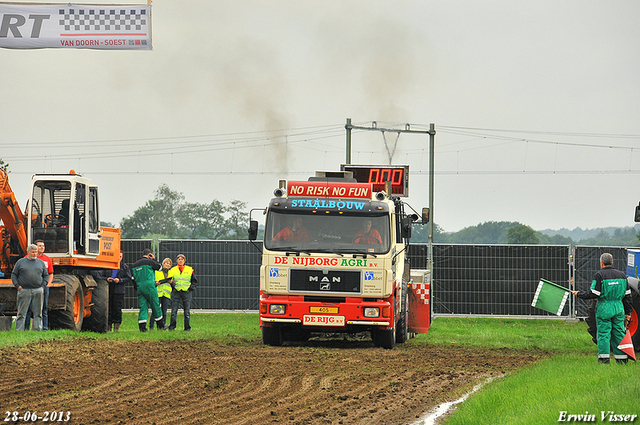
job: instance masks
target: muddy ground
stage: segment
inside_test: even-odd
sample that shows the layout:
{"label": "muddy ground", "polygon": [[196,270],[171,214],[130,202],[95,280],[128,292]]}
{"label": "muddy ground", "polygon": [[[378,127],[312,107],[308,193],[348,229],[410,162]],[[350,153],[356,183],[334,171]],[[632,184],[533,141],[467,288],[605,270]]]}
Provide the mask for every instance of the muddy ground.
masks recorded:
{"label": "muddy ground", "polygon": [[275,348],[263,346],[258,341],[228,345],[204,340],[190,341],[130,342],[85,337],[72,341],[44,341],[23,346],[0,349],[0,420],[6,420],[8,411],[27,412],[69,412],[71,424],[270,424],[409,424],[440,403],[456,399],[487,378],[509,372],[546,357],[546,353],[538,351],[485,350],[456,346],[446,347],[418,346],[408,343],[391,350],[375,348],[370,341],[312,340],[306,343]]}

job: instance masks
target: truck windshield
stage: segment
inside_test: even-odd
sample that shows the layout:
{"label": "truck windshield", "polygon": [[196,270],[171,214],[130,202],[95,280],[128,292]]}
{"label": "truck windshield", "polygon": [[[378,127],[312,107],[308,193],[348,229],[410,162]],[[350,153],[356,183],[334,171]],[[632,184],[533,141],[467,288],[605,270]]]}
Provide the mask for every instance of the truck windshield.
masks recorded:
{"label": "truck windshield", "polygon": [[390,226],[389,215],[345,215],[303,212],[293,213],[287,213],[271,209],[266,218],[264,244],[267,249],[276,251],[313,252],[380,254],[387,253],[390,248]]}

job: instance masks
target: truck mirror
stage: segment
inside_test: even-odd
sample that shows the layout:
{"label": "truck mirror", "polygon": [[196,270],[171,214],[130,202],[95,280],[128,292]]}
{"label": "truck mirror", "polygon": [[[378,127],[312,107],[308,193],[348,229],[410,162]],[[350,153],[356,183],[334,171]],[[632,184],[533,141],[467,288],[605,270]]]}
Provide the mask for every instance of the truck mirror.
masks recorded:
{"label": "truck mirror", "polygon": [[258,232],[258,222],[255,220],[250,220],[250,225],[248,229],[249,240],[256,240]]}
{"label": "truck mirror", "polygon": [[634,221],[636,222],[640,222],[640,203],[637,207],[636,205],[635,213],[635,217]]}
{"label": "truck mirror", "polygon": [[430,209],[427,207],[423,207],[422,212],[422,224],[427,224],[429,221],[429,217]]}
{"label": "truck mirror", "polygon": [[401,229],[402,237],[406,239],[410,239],[411,238],[412,226],[412,219],[409,215],[409,217],[406,217],[402,218],[401,225]]}

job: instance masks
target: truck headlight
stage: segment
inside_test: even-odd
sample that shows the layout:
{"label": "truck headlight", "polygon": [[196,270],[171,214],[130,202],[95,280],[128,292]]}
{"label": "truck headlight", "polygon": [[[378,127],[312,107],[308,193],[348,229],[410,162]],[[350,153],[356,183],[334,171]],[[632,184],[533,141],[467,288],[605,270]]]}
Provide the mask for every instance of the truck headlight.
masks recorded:
{"label": "truck headlight", "polygon": [[284,315],[286,311],[286,306],[281,304],[271,304],[269,307],[269,313],[275,315]]}
{"label": "truck headlight", "polygon": [[380,317],[380,309],[377,307],[365,307],[364,310],[364,316],[367,317],[373,318]]}

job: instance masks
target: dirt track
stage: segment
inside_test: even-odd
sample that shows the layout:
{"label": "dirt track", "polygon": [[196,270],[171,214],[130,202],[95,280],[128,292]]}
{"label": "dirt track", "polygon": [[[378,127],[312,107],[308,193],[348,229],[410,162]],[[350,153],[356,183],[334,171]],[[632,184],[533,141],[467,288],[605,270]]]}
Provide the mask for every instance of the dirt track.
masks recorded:
{"label": "dirt track", "polygon": [[454,346],[447,349],[406,344],[393,350],[375,349],[370,341],[310,341],[306,344],[278,348],[262,346],[258,341],[232,346],[207,341],[125,342],[87,337],[73,343],[65,341],[48,341],[0,350],[0,408],[3,421],[7,411],[70,412],[71,424],[254,424],[277,423],[300,424],[408,424],[414,422],[425,412],[444,401],[456,399],[475,384],[489,377],[519,368],[546,356],[543,352],[517,352],[506,350],[482,351]]}

